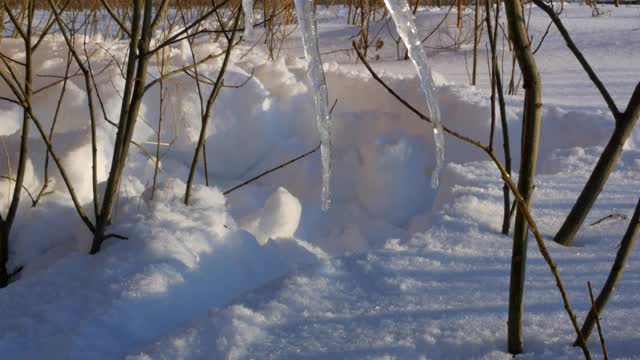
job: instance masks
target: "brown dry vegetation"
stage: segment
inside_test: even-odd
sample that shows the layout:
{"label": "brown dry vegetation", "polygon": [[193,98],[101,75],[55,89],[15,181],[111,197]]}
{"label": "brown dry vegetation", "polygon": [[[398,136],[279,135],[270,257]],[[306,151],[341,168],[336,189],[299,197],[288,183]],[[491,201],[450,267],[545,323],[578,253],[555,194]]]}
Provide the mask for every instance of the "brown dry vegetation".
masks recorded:
{"label": "brown dry vegetation", "polygon": [[[65,8],[74,9],[83,9],[100,7],[100,0],[60,0],[59,4],[68,4]],[[180,3],[185,7],[205,7],[214,4],[218,4],[222,2],[221,0],[181,0]],[[316,0],[315,3],[319,5],[357,5],[361,0]],[[456,0],[419,0],[419,6],[448,6],[459,1]],[[115,8],[123,8],[131,5],[131,0],[108,0],[109,4]],[[3,2],[11,7],[18,8],[23,6],[28,0],[6,0]],[[47,0],[34,0],[36,8],[42,9],[48,8]],[[368,3],[376,7],[384,7],[384,0],[377,0]],[[474,0],[461,0],[462,5],[468,6],[474,3]],[[265,0],[256,0],[255,2],[258,7],[262,8],[262,4]],[[282,6],[287,0],[278,0],[274,2]],[[169,6],[176,6],[178,0],[171,0]],[[154,4],[159,5],[161,0],[154,0]],[[239,0],[234,0],[229,3],[234,4],[239,3]],[[410,0],[411,5],[416,3],[412,0]],[[272,3],[275,1],[268,1]]]}

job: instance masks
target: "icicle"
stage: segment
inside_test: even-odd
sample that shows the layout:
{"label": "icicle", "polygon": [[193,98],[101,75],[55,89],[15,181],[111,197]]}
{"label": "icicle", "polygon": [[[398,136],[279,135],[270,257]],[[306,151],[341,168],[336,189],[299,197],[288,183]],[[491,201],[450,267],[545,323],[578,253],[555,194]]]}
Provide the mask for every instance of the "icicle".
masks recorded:
{"label": "icicle", "polygon": [[391,15],[396,25],[396,29],[408,50],[408,54],[416,69],[420,80],[421,87],[425,95],[429,114],[433,124],[434,141],[436,146],[436,165],[432,175],[432,187],[438,187],[439,174],[443,166],[444,158],[444,136],[441,121],[440,109],[438,104],[436,90],[433,81],[430,67],[424,50],[417,32],[412,13],[407,0],[385,0],[385,4]]}
{"label": "icicle", "polygon": [[323,187],[322,192],[322,206],[323,210],[327,210],[330,205],[331,193],[330,185],[331,171],[331,125],[326,82],[319,50],[316,19],[313,4],[313,0],[295,0],[295,5],[298,19],[299,27],[301,31],[305,54],[308,66],[308,76],[312,84],[315,103],[317,124],[320,135],[321,144],[322,178]]}
{"label": "icicle", "polygon": [[244,12],[244,32],[243,37],[246,38],[250,37],[252,32],[254,23],[253,12],[253,0],[242,0],[242,5]]}

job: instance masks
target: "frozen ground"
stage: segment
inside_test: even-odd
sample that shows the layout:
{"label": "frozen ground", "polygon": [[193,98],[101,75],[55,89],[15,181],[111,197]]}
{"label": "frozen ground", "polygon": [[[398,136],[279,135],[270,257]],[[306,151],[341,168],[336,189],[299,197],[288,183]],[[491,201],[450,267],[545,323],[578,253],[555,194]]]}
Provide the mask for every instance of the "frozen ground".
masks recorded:
{"label": "frozen ground", "polygon": [[[174,144],[163,149],[161,184],[153,200],[149,196],[153,164],[139,149],[132,149],[112,231],[129,236],[129,240],[109,240],[100,255],[87,256],[90,238],[77,218],[59,179],[53,179],[55,192],[34,209],[24,200],[11,241],[10,268],[25,266],[18,280],[0,292],[0,355],[18,359],[396,359],[506,358],[506,317],[511,241],[498,233],[503,212],[499,172],[476,149],[447,137],[446,162],[438,190],[430,187],[430,174],[435,164],[432,131],[385,92],[347,50],[358,28],[344,26],[344,11],[331,7],[320,12],[319,29],[330,100],[339,99],[333,114],[334,167],[332,209],[321,212],[321,166],[318,152],[225,197],[221,191],[317,146],[319,140],[299,35],[295,32],[283,46],[283,57],[268,63],[262,45],[244,55],[261,36],[260,28],[236,51],[224,84],[240,84],[254,73],[243,88],[224,88],[214,107],[207,145],[211,187],[203,187],[204,177],[200,172],[191,208],[182,206],[185,179],[199,128],[199,106],[191,78],[183,74],[168,81],[170,99],[161,138]],[[542,75],[545,102],[539,168],[533,213],[544,236],[550,239],[573,203],[613,126],[605,104],[553,28],[536,56]],[[593,19],[589,8],[567,5],[562,18],[620,106],[624,108],[640,72],[640,7],[603,7],[605,15]],[[471,47],[437,49],[451,44],[451,29],[443,28],[428,42],[444,124],[473,137],[488,140],[489,104],[485,57],[480,59],[478,88],[469,87],[464,55]],[[524,358],[579,359],[581,352],[572,347],[572,331],[550,272],[531,243],[527,282]],[[611,219],[596,226],[585,225],[571,249],[547,242],[581,320],[588,309],[587,280],[600,289],[628,221]],[[83,202],[90,208],[91,191],[88,125],[82,78],[70,82],[54,140]],[[640,358],[640,267],[637,249],[602,319],[611,358]],[[586,223],[613,213],[630,215],[640,193],[640,132],[635,131],[616,169]],[[383,28],[384,44],[373,67],[403,96],[421,109],[425,107],[413,65],[396,61],[395,44]],[[158,116],[158,90],[147,95],[135,140],[152,151]],[[61,40],[42,44],[36,65],[38,74],[62,74],[66,53]],[[3,101],[0,134],[15,162],[21,111]],[[122,81],[116,68],[97,77],[111,119],[116,118]],[[33,133],[27,188],[36,192],[43,182],[43,145]],[[99,177],[104,182],[115,129],[103,121],[100,126]],[[521,94],[507,97],[511,139],[519,139]],[[35,110],[48,122],[59,87],[38,94]],[[428,33],[446,11],[421,9],[417,19],[421,32]],[[535,42],[549,21],[535,10],[530,18]],[[198,58],[221,50],[220,46],[204,40],[196,45]],[[170,54],[174,67],[191,60],[186,45]],[[19,58],[20,44],[4,39],[2,50]],[[215,76],[219,62],[201,67],[204,74]],[[10,183],[0,183],[3,213]],[[114,53],[124,52],[122,43],[103,43]],[[111,57],[101,52],[95,63],[107,63]],[[596,337],[591,338],[590,349],[600,355]],[[505,72],[510,71],[510,54],[505,54]],[[37,77],[37,88],[52,81]],[[0,161],[0,171],[7,173],[6,161]],[[3,85],[0,96],[10,96]]]}

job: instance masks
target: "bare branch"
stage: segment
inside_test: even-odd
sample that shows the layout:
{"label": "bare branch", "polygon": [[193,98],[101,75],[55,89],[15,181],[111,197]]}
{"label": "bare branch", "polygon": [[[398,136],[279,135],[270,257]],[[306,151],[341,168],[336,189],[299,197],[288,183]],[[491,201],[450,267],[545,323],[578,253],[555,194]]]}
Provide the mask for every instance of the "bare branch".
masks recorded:
{"label": "bare branch", "polygon": [[[586,357],[590,358],[588,349],[581,332],[574,312],[571,306],[561,278],[556,265],[552,259],[547,249],[542,236],[530,212],[526,201],[522,196],[513,180],[497,157],[489,148],[478,141],[474,140],[443,127],[445,131],[459,139],[479,148],[492,160],[500,172],[504,182],[506,183],[513,194],[518,208],[522,213],[527,223],[530,230],[534,235],[539,250],[550,270],[555,280],[561,296],[566,311],[577,335],[581,340],[580,344]],[[430,119],[424,115],[399,96],[384,83],[368,64],[354,42],[354,47],[360,59],[367,68],[373,77],[381,84],[399,101],[423,120],[431,123]]]}
{"label": "bare branch", "polygon": [[601,94],[615,118],[619,117],[620,113],[612,97],[604,85],[581,52],[577,47],[561,20],[554,10],[553,7],[542,0],[533,0],[534,3],[545,12],[546,12],[556,26],[566,43],[568,47],[580,63],[589,77]]}
{"label": "bare branch", "polygon": [[[32,194],[24,184],[21,185],[22,188],[27,194],[30,198],[32,202],[32,203],[36,201],[32,195]],[[3,174],[0,178],[16,182],[16,179],[13,178],[9,176],[5,176]]]}
{"label": "bare branch", "polygon": [[[383,81],[372,68],[364,56],[357,47],[357,43],[353,41],[352,45],[358,56],[360,60],[367,69],[373,78],[384,87],[387,91],[407,108],[415,114],[420,118],[430,124],[432,124],[431,119],[427,116],[423,114],[400,96]],[[447,133],[463,141],[479,146],[484,147],[481,143],[457,132],[443,125],[443,130]]]}
{"label": "bare branch", "polygon": [[601,346],[603,353],[604,360],[608,360],[608,354],[605,341],[603,334],[601,325],[599,317],[599,313],[597,309],[593,294],[591,283],[587,282],[589,294],[591,305],[591,311],[593,311],[595,315],[595,318],[599,337]]}
{"label": "bare branch", "polygon": [[297,161],[302,159],[315,152],[321,147],[319,143],[317,146],[301,155],[300,155],[277,166],[273,168],[267,170],[254,177],[223,192],[224,195],[228,195],[236,190],[245,186],[269,174],[287,166]]}
{"label": "bare branch", "polygon": [[110,5],[107,0],[100,0],[104,7],[111,17],[118,25],[121,31],[122,30],[127,36],[131,37],[132,35],[131,31],[113,9]]}

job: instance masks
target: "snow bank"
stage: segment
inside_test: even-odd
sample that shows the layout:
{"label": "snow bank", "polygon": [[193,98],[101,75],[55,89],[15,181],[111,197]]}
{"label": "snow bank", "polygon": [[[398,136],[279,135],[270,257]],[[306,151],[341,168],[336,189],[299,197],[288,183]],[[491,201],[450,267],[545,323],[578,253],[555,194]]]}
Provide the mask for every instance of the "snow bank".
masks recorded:
{"label": "snow bank", "polygon": [[129,236],[129,240],[109,240],[100,254],[89,257],[86,252],[69,254],[35,275],[26,274],[13,285],[3,290],[0,298],[3,320],[0,326],[0,348],[4,353],[19,354],[23,359],[52,358],[78,359],[95,358],[116,358],[144,343],[162,335],[193,316],[215,306],[223,305],[243,291],[261,285],[286,273],[292,264],[319,258],[299,245],[294,258],[288,258],[287,253],[294,254],[291,244],[270,243],[263,246],[247,232],[236,230],[233,219],[226,213],[224,197],[217,189],[198,186],[194,189],[194,204],[188,208],[181,203],[185,184],[178,180],[171,180],[161,185],[154,201],[130,198],[120,211],[118,225],[112,231]]}
{"label": "snow bank", "polygon": [[[510,254],[510,239],[499,234],[495,219],[501,205],[500,181],[494,175],[492,162],[477,162],[459,166],[448,165],[447,181],[454,184],[449,205],[435,215],[435,224],[429,230],[415,234],[407,241],[392,238],[382,247],[360,255],[334,259],[329,263],[294,272],[266,287],[250,292],[228,306],[196,319],[140,352],[132,353],[130,359],[248,359],[253,358],[276,359],[306,358],[323,359],[447,359],[455,358],[511,359],[506,350],[506,327]],[[524,358],[564,359],[581,357],[581,349],[570,346],[574,336],[549,269],[532,241],[529,250],[525,323],[526,351]],[[617,243],[626,223],[622,221],[606,223],[588,233],[599,238],[577,247],[567,248],[549,242],[547,246],[558,265],[574,308],[582,320],[590,307],[585,282],[590,280],[596,289],[603,283]],[[602,318],[610,356],[618,358],[637,358],[640,348],[635,327],[640,318],[637,308],[637,283],[640,264],[632,259],[612,302]],[[543,233],[555,228],[555,221],[565,209],[557,204],[573,198],[565,187],[567,176],[561,175],[540,175],[540,188],[536,200],[536,218]],[[640,185],[640,176],[621,171],[613,174],[610,187],[620,187],[630,182]],[[605,193],[600,201],[605,208],[622,195],[619,191]],[[633,212],[634,199],[626,199],[618,210],[629,216]],[[589,346],[594,356],[600,355],[598,336],[592,336]]]}

